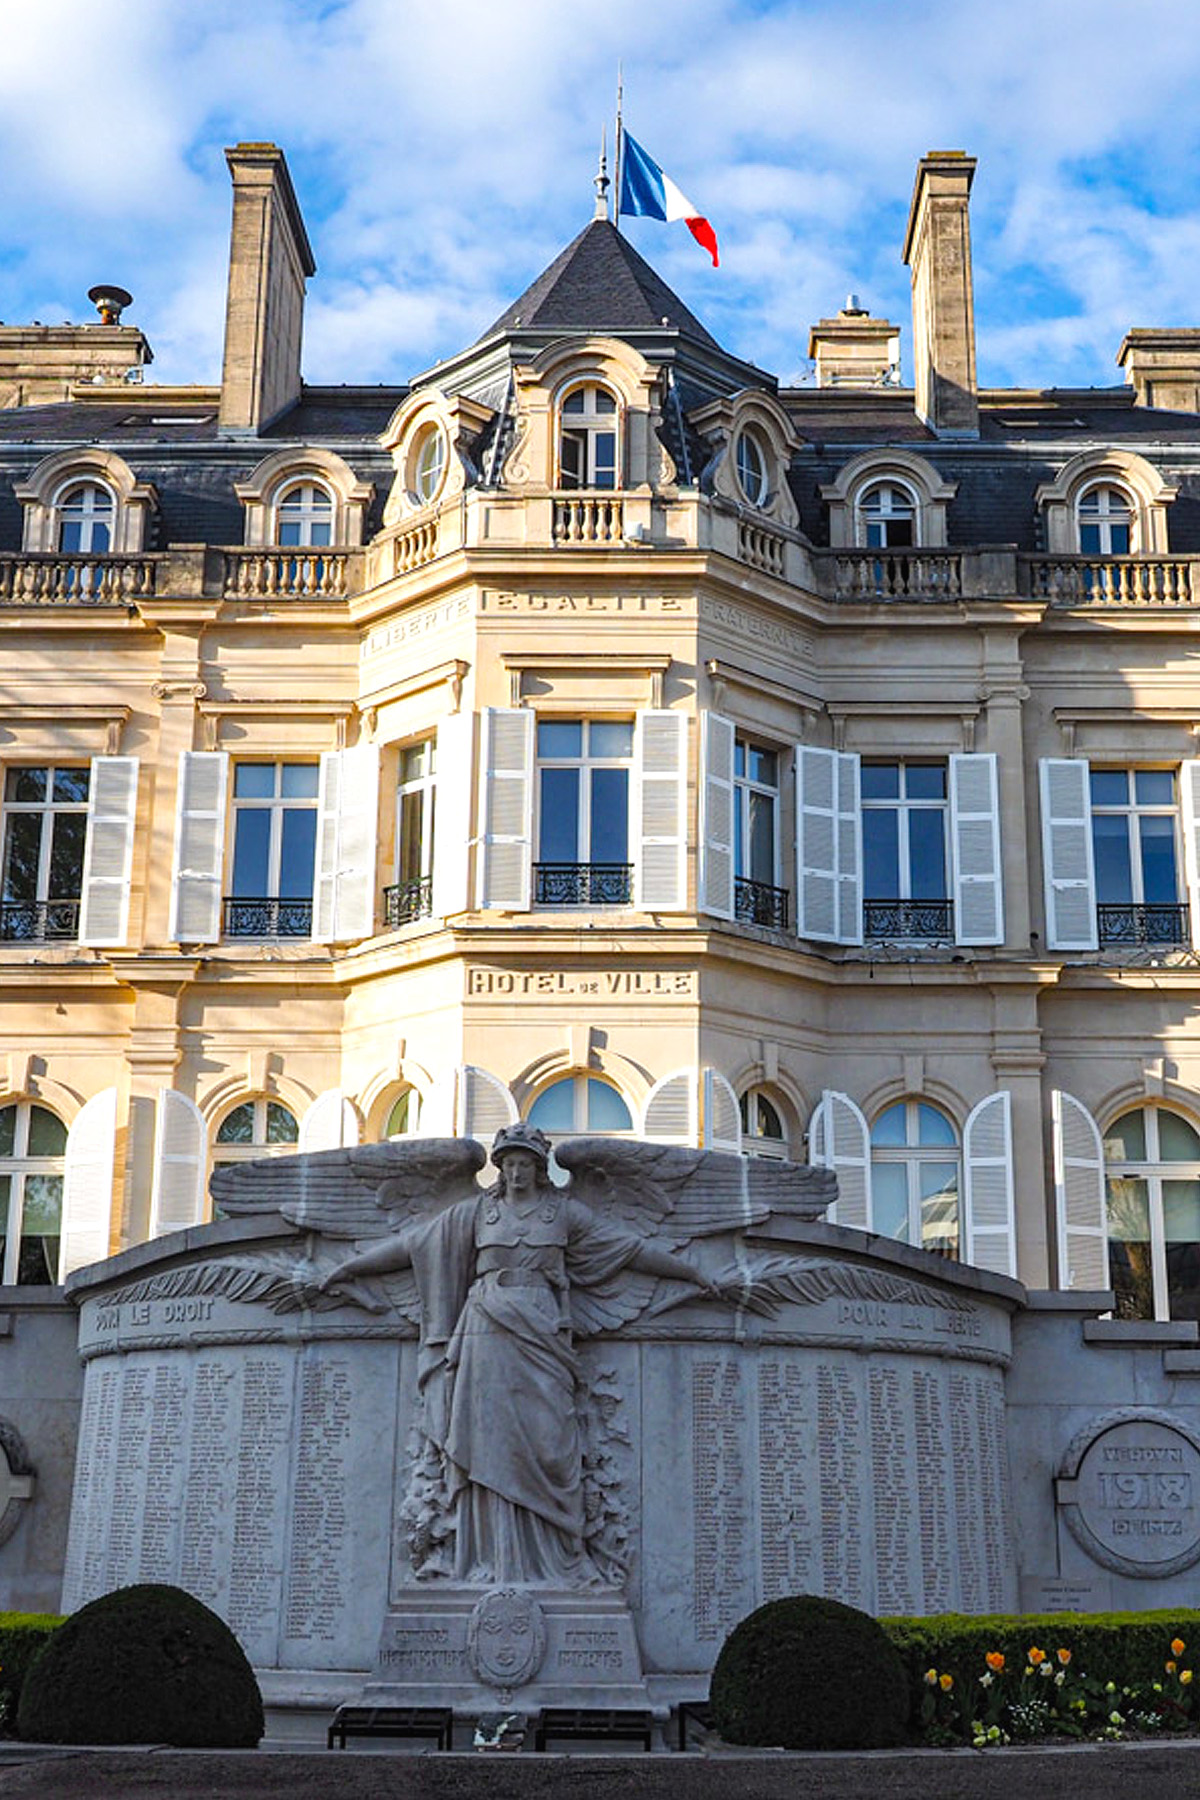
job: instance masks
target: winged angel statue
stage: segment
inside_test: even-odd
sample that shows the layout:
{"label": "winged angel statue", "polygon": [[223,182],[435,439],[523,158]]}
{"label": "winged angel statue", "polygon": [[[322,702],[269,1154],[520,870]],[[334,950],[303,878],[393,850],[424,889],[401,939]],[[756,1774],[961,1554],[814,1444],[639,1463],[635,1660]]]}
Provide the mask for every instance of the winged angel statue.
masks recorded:
{"label": "winged angel statue", "polygon": [[[310,1260],[254,1294],[280,1309],[347,1304],[398,1312],[419,1330],[420,1447],[405,1508],[415,1572],[474,1585],[515,1582],[574,1587],[605,1580],[587,1549],[575,1343],[698,1297],[769,1313],[785,1298],[824,1299],[835,1265],[747,1249],[743,1233],[778,1215],[815,1219],[835,1197],[836,1178],[824,1170],[616,1139],[578,1138],[558,1145],[555,1158],[571,1177],[564,1189],[549,1179],[550,1142],[535,1127],[520,1123],[498,1132],[491,1153],[500,1178],[484,1190],[476,1180],[487,1154],[474,1140],[416,1139],[221,1168],[212,1175],[213,1198],[226,1215],[276,1213],[314,1235]],[[677,1253],[699,1240],[713,1240],[711,1273]],[[355,1254],[332,1261],[320,1239],[356,1240]]]}

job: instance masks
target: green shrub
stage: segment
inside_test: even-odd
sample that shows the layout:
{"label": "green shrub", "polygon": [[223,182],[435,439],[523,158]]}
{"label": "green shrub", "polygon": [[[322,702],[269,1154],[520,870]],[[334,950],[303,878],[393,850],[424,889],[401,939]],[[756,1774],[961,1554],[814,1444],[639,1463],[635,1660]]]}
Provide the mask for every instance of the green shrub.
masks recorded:
{"label": "green shrub", "polygon": [[715,1727],[731,1743],[781,1746],[792,1749],[861,1749],[891,1746],[903,1740],[910,1705],[903,1661],[884,1631],[870,1615],[835,1601],[811,1596],[795,1596],[767,1603],[739,1623],[726,1640],[713,1671],[710,1694]]}
{"label": "green shrub", "polygon": [[251,1667],[232,1632],[217,1615],[180,1588],[140,1584],[115,1591],[81,1608],[52,1634],[30,1666],[21,1695],[18,1717],[19,1734],[28,1740],[57,1743],[164,1743],[184,1747],[254,1747],[264,1728],[261,1696]]}
{"label": "green shrub", "polygon": [[0,1729],[15,1729],[20,1694],[29,1665],[50,1634],[63,1622],[61,1615],[8,1613],[0,1613]]}

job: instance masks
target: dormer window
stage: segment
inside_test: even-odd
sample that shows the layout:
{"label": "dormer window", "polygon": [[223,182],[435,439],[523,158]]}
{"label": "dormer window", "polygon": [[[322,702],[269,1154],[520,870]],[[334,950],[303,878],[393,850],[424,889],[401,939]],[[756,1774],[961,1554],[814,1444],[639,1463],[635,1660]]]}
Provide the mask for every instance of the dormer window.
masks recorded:
{"label": "dormer window", "polygon": [[861,544],[867,548],[906,548],[914,545],[917,504],[912,491],[896,482],[879,482],[864,490],[859,502],[859,535]]}
{"label": "dormer window", "polygon": [[1125,555],[1131,551],[1134,510],[1126,490],[1112,484],[1100,484],[1085,491],[1079,499],[1077,511],[1079,549],[1082,554],[1096,556]]}
{"label": "dormer window", "polygon": [[613,490],[618,484],[618,407],[613,393],[595,383],[573,389],[562,401],[559,464],[559,486],[564,489],[592,488]]}
{"label": "dormer window", "polygon": [[325,488],[313,482],[301,482],[284,489],[276,503],[276,542],[283,547],[322,547],[332,544],[335,511],[333,498]]}
{"label": "dormer window", "polygon": [[446,468],[446,437],[439,424],[430,424],[420,432],[414,446],[412,479],[411,486],[419,502],[424,505],[430,504],[437,496],[442,486]]}
{"label": "dormer window", "polygon": [[64,553],[104,553],[112,548],[117,503],[110,490],[96,482],[81,482],[67,488],[57,502],[57,548]]}
{"label": "dormer window", "polygon": [[757,436],[751,429],[744,429],[738,433],[736,441],[736,466],[738,481],[744,496],[750,505],[760,507],[767,501],[769,490],[766,455]]}

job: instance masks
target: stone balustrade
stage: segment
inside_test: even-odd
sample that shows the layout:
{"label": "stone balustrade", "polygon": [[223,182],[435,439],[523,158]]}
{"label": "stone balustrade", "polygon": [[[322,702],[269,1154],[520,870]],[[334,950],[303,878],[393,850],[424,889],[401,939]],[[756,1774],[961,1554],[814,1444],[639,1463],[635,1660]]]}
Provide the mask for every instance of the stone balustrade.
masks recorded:
{"label": "stone balustrade", "polygon": [[152,554],[126,555],[95,555],[34,553],[0,556],[0,606],[125,606],[156,593],[156,570],[162,559]]}
{"label": "stone balustrade", "polygon": [[329,548],[230,549],[224,552],[225,571],[222,592],[226,598],[343,598],[350,590],[348,576],[351,553]]}

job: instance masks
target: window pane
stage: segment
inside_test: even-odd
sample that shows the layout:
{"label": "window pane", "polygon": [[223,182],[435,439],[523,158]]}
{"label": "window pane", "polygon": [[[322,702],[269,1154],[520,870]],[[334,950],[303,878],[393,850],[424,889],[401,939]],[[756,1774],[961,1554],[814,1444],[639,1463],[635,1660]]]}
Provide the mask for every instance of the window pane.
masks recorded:
{"label": "window pane", "polygon": [[562,410],[566,413],[582,413],[584,409],[585,389],[577,389],[564,400]]}
{"label": "window pane", "polygon": [[910,896],[915,899],[943,899],[947,894],[945,859],[945,814],[941,809],[915,810],[909,812]]}
{"label": "window pane", "polygon": [[280,771],[281,780],[280,789],[282,797],[289,799],[317,798],[319,782],[319,767],[315,764],[284,764]]}
{"label": "window pane", "polygon": [[82,885],[82,872],[87,825],[87,815],[82,812],[59,813],[53,820],[48,895],[49,900],[75,899],[80,896]]}
{"label": "window pane", "polygon": [[1173,806],[1175,802],[1174,775],[1171,770],[1137,770],[1133,772],[1136,801],[1142,805],[1160,805]]}
{"label": "window pane", "polygon": [[1163,1199],[1168,1299],[1171,1318],[1193,1320],[1200,1317],[1200,1181],[1163,1181]]}
{"label": "window pane", "polygon": [[299,1134],[297,1121],[288,1108],[275,1101],[268,1101],[266,1111],[266,1140],[268,1144],[297,1143]]}
{"label": "window pane", "polygon": [[775,803],[772,797],[751,791],[748,796],[750,848],[748,873],[751,880],[773,886],[776,877],[775,840]]}
{"label": "window pane", "polygon": [[411,1128],[412,1103],[414,1090],[408,1089],[398,1097],[388,1116],[384,1130],[384,1137],[406,1136]]}
{"label": "window pane", "polygon": [[48,771],[44,768],[19,767],[8,769],[6,777],[6,800],[38,804],[46,799]]}
{"label": "window pane", "polygon": [[579,758],[582,754],[582,723],[577,721],[539,720],[537,728],[537,753],[540,758]]}
{"label": "window pane", "polygon": [[276,771],[274,763],[240,763],[235,767],[234,786],[235,797],[250,799],[270,798],[274,796]]}
{"label": "window pane", "polygon": [[594,411],[600,414],[612,414],[616,409],[616,403],[613,395],[602,388],[595,388],[590,391]]}
{"label": "window pane", "polygon": [[311,895],[313,887],[317,814],[314,808],[292,808],[284,812],[282,820],[281,849],[278,894],[280,898],[305,898]]}
{"label": "window pane", "polygon": [[595,768],[591,772],[591,841],[587,859],[596,863],[625,863],[628,858],[628,773],[625,769]]}
{"label": "window pane", "polygon": [[594,451],[594,469],[592,486],[608,489],[615,487],[616,469],[616,438],[614,433],[606,431],[595,432],[593,439]]}
{"label": "window pane", "polygon": [[1200,1161],[1200,1137],[1192,1126],[1185,1120],[1177,1115],[1160,1109],[1157,1113],[1159,1137],[1159,1154],[1163,1161]]}
{"label": "window pane", "polygon": [[[1122,1116],[1110,1126],[1104,1140],[1104,1155],[1108,1162],[1144,1162],[1147,1156],[1144,1114],[1140,1109]],[[1162,1117],[1160,1115],[1160,1134]]]}
{"label": "window pane", "polygon": [[398,860],[398,881],[403,884],[419,880],[423,873],[423,834],[424,793],[419,790],[402,796],[400,810],[400,836]]}
{"label": "window pane", "polygon": [[548,1132],[570,1131],[574,1129],[574,1078],[567,1078],[556,1083],[542,1093],[534,1102],[528,1115],[529,1122]]}
{"label": "window pane", "polygon": [[1142,1179],[1110,1178],[1107,1183],[1110,1281],[1116,1295],[1115,1315],[1120,1318],[1152,1318],[1154,1314],[1147,1185]]}
{"label": "window pane", "polygon": [[900,769],[898,764],[880,764],[862,763],[861,768],[861,790],[863,799],[892,799],[900,797]]}
{"label": "window pane", "polygon": [[14,1104],[0,1109],[0,1156],[11,1157],[14,1152],[16,1113],[16,1108]]}
{"label": "window pane", "polygon": [[10,814],[7,825],[3,881],[3,899],[12,902],[34,902],[37,898],[37,891],[43,815],[35,813]]}
{"label": "window pane", "polygon": [[402,784],[422,778],[427,772],[428,754],[431,747],[430,740],[406,747],[401,753],[399,777]]}
{"label": "window pane", "polygon": [[598,1132],[632,1130],[632,1119],[627,1106],[619,1093],[607,1084],[590,1078],[587,1083],[587,1128]]}
{"label": "window pane", "polygon": [[632,752],[633,721],[595,721],[590,724],[588,734],[590,755],[597,758],[628,758]]}
{"label": "window pane", "polygon": [[870,1136],[872,1144],[882,1146],[902,1146],[906,1143],[905,1124],[906,1107],[903,1101],[886,1109],[875,1122],[871,1129]]}
{"label": "window pane", "polygon": [[53,798],[56,803],[65,804],[75,804],[86,803],[89,791],[89,778],[90,772],[87,768],[69,769],[55,769],[53,780]]}
{"label": "window pane", "polygon": [[586,455],[587,439],[582,432],[564,430],[561,443],[561,483],[564,488],[570,489],[582,486],[586,467]]}
{"label": "window pane", "polygon": [[1126,805],[1129,801],[1129,778],[1127,770],[1099,769],[1092,767],[1089,777],[1092,806],[1109,805]]}
{"label": "window pane", "polygon": [[921,1247],[930,1252],[957,1258],[959,1241],[958,1172],[956,1164],[929,1164],[920,1166],[921,1222]]}
{"label": "window pane", "polygon": [[4,1279],[2,1273],[7,1249],[9,1212],[11,1197],[12,1176],[3,1173],[0,1177],[0,1279]]}
{"label": "window pane", "polygon": [[917,799],[945,799],[947,773],[945,766],[931,765],[908,765],[905,770],[905,786],[907,797]]}
{"label": "window pane", "polygon": [[18,1259],[17,1282],[22,1285],[53,1286],[57,1276],[61,1223],[61,1203],[63,1179],[60,1175],[32,1174],[25,1178],[24,1215]]}
{"label": "window pane", "polygon": [[922,1146],[957,1145],[956,1134],[950,1121],[936,1109],[924,1103],[918,1103],[918,1141]]}
{"label": "window pane", "polygon": [[872,1169],[872,1194],[875,1230],[883,1235],[908,1242],[907,1170],[903,1163],[876,1163]]}
{"label": "window pane", "polygon": [[1176,870],[1174,818],[1162,815],[1142,816],[1140,823],[1140,842],[1144,902],[1148,905],[1175,905],[1178,900]]}
{"label": "window pane", "polygon": [[884,808],[863,809],[862,824],[864,874],[864,894],[869,899],[893,899],[899,897],[899,819],[896,811]]}
{"label": "window pane", "polygon": [[1109,527],[1109,553],[1115,555],[1128,555],[1130,550],[1130,529],[1128,525],[1113,522]]}
{"label": "window pane", "polygon": [[33,1105],[30,1110],[28,1153],[31,1157],[58,1156],[64,1154],[66,1142],[66,1127],[60,1119],[43,1107]]}
{"label": "window pane", "polygon": [[579,843],[579,771],[571,769],[543,768],[540,773],[540,820],[539,861],[573,864],[580,860]]}
{"label": "window pane", "polygon": [[261,898],[269,895],[269,876],[270,810],[264,807],[243,809],[237,813],[233,864],[232,891],[234,896],[246,898]]}
{"label": "window pane", "polygon": [[1097,896],[1101,903],[1126,903],[1132,900],[1132,874],[1129,845],[1127,817],[1119,815],[1094,814],[1092,822]]}
{"label": "window pane", "polygon": [[764,785],[773,787],[777,786],[777,752],[770,750],[765,750],[752,747],[750,751],[750,778]]}
{"label": "window pane", "polygon": [[234,1109],[222,1122],[217,1131],[216,1140],[217,1144],[233,1144],[248,1145],[252,1144],[254,1135],[254,1102],[245,1102]]}

